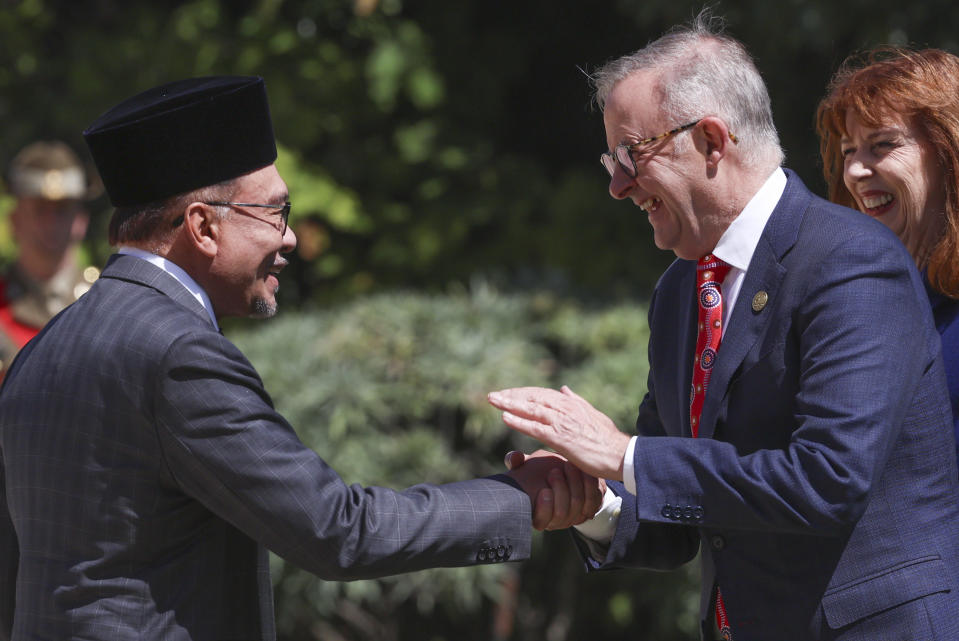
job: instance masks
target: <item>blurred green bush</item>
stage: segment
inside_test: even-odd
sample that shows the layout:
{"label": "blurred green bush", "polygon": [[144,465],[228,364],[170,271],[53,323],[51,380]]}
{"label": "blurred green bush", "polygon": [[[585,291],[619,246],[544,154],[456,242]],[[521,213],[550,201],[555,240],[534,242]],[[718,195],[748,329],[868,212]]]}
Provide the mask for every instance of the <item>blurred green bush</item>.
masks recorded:
{"label": "blurred green bush", "polygon": [[[422,482],[439,483],[502,471],[502,456],[510,449],[533,450],[537,444],[506,429],[484,398],[489,390],[518,385],[572,386],[629,432],[645,388],[647,327],[645,308],[634,303],[593,309],[547,294],[504,295],[482,284],[445,295],[395,293],[372,296],[328,309],[285,313],[265,324],[243,325],[227,332],[259,370],[278,407],[308,445],[317,451],[350,483],[403,487]],[[279,632],[284,639],[530,639],[633,638],[640,629],[661,640],[690,638],[695,624],[695,581],[690,572],[657,575],[632,572],[585,575],[566,532],[537,535],[533,560],[519,565],[425,571],[381,580],[346,583],[325,582],[276,558],[274,564]]]}

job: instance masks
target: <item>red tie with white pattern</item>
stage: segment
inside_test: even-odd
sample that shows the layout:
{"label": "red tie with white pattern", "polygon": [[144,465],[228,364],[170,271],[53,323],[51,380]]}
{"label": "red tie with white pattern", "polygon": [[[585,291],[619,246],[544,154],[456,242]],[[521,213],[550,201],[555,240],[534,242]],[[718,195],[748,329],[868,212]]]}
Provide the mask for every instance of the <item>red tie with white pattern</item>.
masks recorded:
{"label": "red tie with white pattern", "polygon": [[[693,438],[698,437],[700,420],[705,395],[722,337],[722,322],[723,306],[721,285],[732,266],[709,254],[699,260],[697,265],[698,333],[690,397],[690,425]],[[724,640],[731,641],[732,638],[724,603],[719,589],[717,586],[716,601],[716,622]]]}
{"label": "red tie with white pattern", "polygon": [[698,437],[700,416],[702,411],[705,394],[722,337],[722,297],[721,284],[731,268],[730,265],[707,253],[697,264],[698,304],[698,333],[690,399],[690,425],[693,438]]}

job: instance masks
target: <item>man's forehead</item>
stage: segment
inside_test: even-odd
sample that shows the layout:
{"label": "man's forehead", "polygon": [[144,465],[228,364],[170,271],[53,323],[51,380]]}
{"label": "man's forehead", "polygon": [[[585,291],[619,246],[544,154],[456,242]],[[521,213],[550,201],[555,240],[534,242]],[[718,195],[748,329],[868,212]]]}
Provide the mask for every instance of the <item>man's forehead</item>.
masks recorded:
{"label": "man's forehead", "polygon": [[655,135],[654,129],[664,127],[665,116],[661,107],[657,81],[658,76],[650,72],[636,72],[617,83],[609,94],[604,112],[604,120],[608,136],[636,135],[645,136]]}
{"label": "man's forehead", "polygon": [[287,186],[275,166],[272,164],[236,178],[237,194],[247,194],[251,197],[285,199],[288,195]]}
{"label": "man's forehead", "polygon": [[82,200],[70,198],[58,199],[51,199],[40,196],[22,196],[17,199],[18,204],[27,207],[32,210],[41,210],[45,211],[54,210],[61,210],[65,211],[79,209],[82,204]]}

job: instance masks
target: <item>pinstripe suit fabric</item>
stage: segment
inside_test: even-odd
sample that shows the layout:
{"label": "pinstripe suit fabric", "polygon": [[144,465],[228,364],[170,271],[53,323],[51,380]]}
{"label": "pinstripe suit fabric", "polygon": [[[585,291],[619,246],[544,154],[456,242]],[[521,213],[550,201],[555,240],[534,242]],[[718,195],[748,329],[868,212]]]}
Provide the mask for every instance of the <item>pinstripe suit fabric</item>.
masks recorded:
{"label": "pinstripe suit fabric", "polygon": [[299,441],[290,425],[276,411],[255,370],[234,345],[216,331],[199,303],[167,273],[133,256],[114,257],[92,290],[53,321],[16,362],[0,392],[0,429],[6,502],[0,536],[4,545],[0,581],[0,637],[10,631],[18,548],[13,639],[186,640],[275,638],[267,548],[327,580],[361,579],[437,566],[454,566],[527,558],[530,546],[530,506],[528,497],[503,476],[438,486],[420,485],[402,491],[346,485],[318,456]]}

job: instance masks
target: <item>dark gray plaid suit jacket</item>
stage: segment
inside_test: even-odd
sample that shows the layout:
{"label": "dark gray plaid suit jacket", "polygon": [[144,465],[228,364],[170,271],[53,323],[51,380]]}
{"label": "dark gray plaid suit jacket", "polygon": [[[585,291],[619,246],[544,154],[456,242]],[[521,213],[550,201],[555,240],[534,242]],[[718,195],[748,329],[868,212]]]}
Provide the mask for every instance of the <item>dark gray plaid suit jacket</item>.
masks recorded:
{"label": "dark gray plaid suit jacket", "polygon": [[[689,437],[689,390],[697,331],[695,261],[676,261],[660,279],[650,311],[650,389],[640,408],[635,456],[636,496],[625,494],[619,525],[604,566],[676,567],[701,552],[703,571],[701,614],[706,628],[710,627],[714,578],[720,584],[736,641],[954,641],[959,639],[959,491],[951,413],[938,337],[919,275],[898,239],[878,222],[817,198],[789,171],[786,189],[768,222],[747,271],[713,368],[697,440]],[[766,305],[752,304],[759,291],[767,293]]]}
{"label": "dark gray plaid suit jacket", "polygon": [[216,331],[199,303],[167,273],[133,256],[114,256],[98,282],[80,301],[63,312],[22,352],[0,390],[0,437],[6,505],[0,510],[0,637],[19,639],[175,640],[268,639],[275,638],[267,548],[326,579],[347,581],[440,566],[458,566],[527,558],[530,548],[530,503],[527,496],[502,476],[437,486],[419,485],[402,491],[346,485],[316,454],[301,443],[288,423],[275,411],[256,371],[234,345]]}

